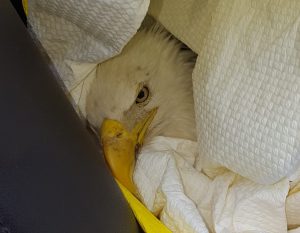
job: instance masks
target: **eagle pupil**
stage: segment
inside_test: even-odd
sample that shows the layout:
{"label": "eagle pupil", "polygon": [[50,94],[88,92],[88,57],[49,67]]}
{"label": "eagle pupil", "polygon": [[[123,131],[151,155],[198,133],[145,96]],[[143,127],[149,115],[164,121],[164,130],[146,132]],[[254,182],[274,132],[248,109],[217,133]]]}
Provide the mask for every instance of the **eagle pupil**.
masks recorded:
{"label": "eagle pupil", "polygon": [[136,101],[137,105],[138,103],[142,103],[146,101],[148,99],[149,95],[149,91],[147,87],[145,85],[140,91],[138,94],[138,96],[136,97]]}
{"label": "eagle pupil", "polygon": [[144,98],[145,94],[143,90],[139,92],[138,97],[140,99]]}

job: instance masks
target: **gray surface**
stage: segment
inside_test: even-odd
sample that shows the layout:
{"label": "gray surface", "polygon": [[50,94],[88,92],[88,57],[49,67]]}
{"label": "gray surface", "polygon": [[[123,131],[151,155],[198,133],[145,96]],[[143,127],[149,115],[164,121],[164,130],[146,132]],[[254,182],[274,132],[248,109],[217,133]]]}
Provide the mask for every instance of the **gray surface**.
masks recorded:
{"label": "gray surface", "polygon": [[131,211],[112,178],[96,145],[81,123],[61,89],[60,89],[40,52],[34,45],[24,26],[11,6],[8,0],[0,0],[0,26],[1,30],[0,43],[0,138],[0,232],[21,233],[131,233],[137,232],[137,225]]}

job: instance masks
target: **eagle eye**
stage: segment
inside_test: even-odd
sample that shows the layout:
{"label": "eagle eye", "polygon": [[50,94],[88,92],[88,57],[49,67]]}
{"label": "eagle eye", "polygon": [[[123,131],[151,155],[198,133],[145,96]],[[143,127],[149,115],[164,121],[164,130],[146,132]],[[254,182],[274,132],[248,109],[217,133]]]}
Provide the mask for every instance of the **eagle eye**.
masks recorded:
{"label": "eagle eye", "polygon": [[149,91],[148,87],[144,86],[143,87],[138,94],[136,98],[136,102],[137,104],[145,102],[147,100],[149,96]]}

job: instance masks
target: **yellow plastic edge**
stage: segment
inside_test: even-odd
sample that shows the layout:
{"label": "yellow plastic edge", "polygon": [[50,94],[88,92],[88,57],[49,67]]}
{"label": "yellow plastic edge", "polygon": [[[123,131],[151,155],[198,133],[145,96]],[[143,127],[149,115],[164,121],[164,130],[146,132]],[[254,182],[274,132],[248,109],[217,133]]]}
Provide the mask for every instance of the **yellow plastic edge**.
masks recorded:
{"label": "yellow plastic edge", "polygon": [[147,233],[173,233],[164,225],[135,197],[129,190],[116,180],[123,194],[130,206],[137,220],[141,226],[143,230]]}
{"label": "yellow plastic edge", "polygon": [[28,13],[28,1],[26,0],[22,0],[22,3],[24,11],[27,16]]}

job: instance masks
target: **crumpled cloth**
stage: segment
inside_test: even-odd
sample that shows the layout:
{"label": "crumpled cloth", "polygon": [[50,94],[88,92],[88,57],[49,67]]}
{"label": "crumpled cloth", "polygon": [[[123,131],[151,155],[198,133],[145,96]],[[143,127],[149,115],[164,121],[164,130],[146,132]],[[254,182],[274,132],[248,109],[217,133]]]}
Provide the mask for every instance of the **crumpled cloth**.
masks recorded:
{"label": "crumpled cloth", "polygon": [[[197,143],[188,140],[164,137],[157,137],[143,147],[138,157],[134,177],[134,181],[138,188],[140,194],[140,198],[147,208],[160,218],[163,223],[174,233],[204,233],[208,232],[225,233],[244,233],[248,232],[263,233],[269,233],[300,232],[300,169],[292,176],[270,185],[261,185],[239,175],[225,168],[216,168],[213,175],[208,175],[203,172],[202,164],[205,164],[199,156]],[[299,228],[288,231],[288,228]]]}
{"label": "crumpled cloth", "polygon": [[214,162],[210,165],[214,167],[220,164],[241,175],[262,184],[272,184],[293,173],[300,165],[300,68],[300,0],[274,0],[269,1],[253,0],[152,0],[149,9],[150,14],[163,24],[168,30],[198,54],[197,62],[193,74],[193,89],[195,101],[195,110],[199,143],[199,152]]}
{"label": "crumpled cloth", "polygon": [[122,49],[137,31],[146,14],[150,0],[91,0],[87,1],[67,0],[28,0],[28,18],[29,26],[43,46],[54,64],[64,84],[74,100],[75,103],[84,116],[85,97],[91,80],[95,77],[97,64],[106,60],[120,53]]}

